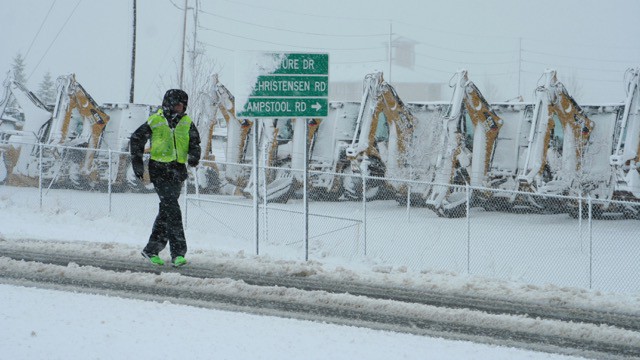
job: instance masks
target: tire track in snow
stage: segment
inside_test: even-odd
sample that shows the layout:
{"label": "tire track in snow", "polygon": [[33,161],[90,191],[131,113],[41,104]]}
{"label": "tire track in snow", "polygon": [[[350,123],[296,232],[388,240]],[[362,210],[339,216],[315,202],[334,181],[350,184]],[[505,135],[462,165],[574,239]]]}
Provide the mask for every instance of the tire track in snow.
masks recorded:
{"label": "tire track in snow", "polygon": [[[286,277],[225,270],[221,267],[205,268],[196,265],[178,269],[151,267],[143,261],[133,262],[103,257],[63,254],[50,251],[14,251],[1,246],[0,255],[17,260],[34,261],[36,265],[21,262],[0,267],[2,282],[137,298],[197,306],[328,322],[423,335],[517,347],[534,350],[599,358],[640,358],[640,333],[636,330],[640,319],[624,314],[608,314],[577,309],[567,312],[563,309],[551,311],[542,306],[474,298],[357,284],[328,283],[304,277]],[[628,341],[609,341],[589,332],[618,330],[629,336]],[[567,324],[575,323],[576,330],[553,332],[536,323],[546,321]],[[472,321],[467,314],[452,316],[435,313],[449,311],[458,307],[460,312],[468,312],[481,317],[494,317],[489,321]],[[499,324],[509,322],[509,317],[529,321],[530,326],[516,327]],[[550,313],[542,319],[523,315],[533,309],[539,314]],[[303,300],[302,293],[311,291],[316,301]],[[93,272],[106,272],[117,274],[109,277],[96,277]],[[246,287],[252,290],[230,291],[228,287],[235,289]],[[608,329],[613,326],[627,329]],[[213,286],[202,286],[213,281]],[[33,265],[42,270],[33,271]],[[184,285],[195,282],[195,286]],[[423,311],[412,311],[419,307]],[[613,325],[616,321],[623,326]]]}

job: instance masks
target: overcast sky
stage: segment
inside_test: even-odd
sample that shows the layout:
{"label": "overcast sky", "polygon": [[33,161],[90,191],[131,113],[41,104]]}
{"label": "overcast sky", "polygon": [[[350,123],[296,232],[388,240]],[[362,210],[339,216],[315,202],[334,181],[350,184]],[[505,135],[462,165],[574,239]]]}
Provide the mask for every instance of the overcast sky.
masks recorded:
{"label": "overcast sky", "polygon": [[[450,0],[436,1],[396,0],[374,5],[368,0],[334,0],[312,1],[286,0],[200,0],[198,22],[197,41],[212,69],[219,72],[221,81],[233,91],[236,58],[245,50],[275,52],[328,52],[330,56],[330,79],[361,81],[368,72],[383,70],[387,80],[409,82],[447,82],[459,67],[468,69],[470,77],[491,101],[502,101],[521,94],[529,101],[545,68],[556,68],[561,79],[580,103],[621,102],[625,95],[623,78],[626,68],[640,66],[640,20],[640,1],[632,0],[595,1],[591,0]],[[3,16],[0,26],[0,69],[9,70],[13,59],[19,52],[26,57],[27,86],[35,92],[45,72],[50,71],[53,77],[72,72],[98,102],[127,102],[129,97],[132,7],[133,0],[0,0]],[[138,26],[135,102],[157,104],[167,88],[176,86],[181,55],[184,0],[138,0]],[[393,68],[390,75],[387,50],[390,34],[393,39],[401,37],[415,42],[416,59],[414,70]],[[193,45],[194,11],[188,10],[188,47]],[[195,7],[195,0],[189,0],[189,7]]]}

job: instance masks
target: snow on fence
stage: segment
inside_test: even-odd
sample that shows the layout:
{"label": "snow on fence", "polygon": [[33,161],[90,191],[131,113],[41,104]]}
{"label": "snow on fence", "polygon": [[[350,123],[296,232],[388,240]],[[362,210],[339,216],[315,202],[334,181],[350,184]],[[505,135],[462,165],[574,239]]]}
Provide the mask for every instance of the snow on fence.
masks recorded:
{"label": "snow on fence", "polygon": [[[378,265],[377,269],[435,270],[477,275],[538,285],[549,284],[630,293],[640,292],[640,239],[639,203],[532,193],[394,179],[367,177],[357,174],[308,172],[307,187],[302,181],[305,171],[274,167],[258,167],[257,172],[252,165],[203,161],[187,183],[182,197],[185,225],[190,233],[214,241],[222,250],[239,251],[276,258],[341,263],[359,261]],[[60,209],[95,216],[107,216],[123,220],[134,216],[151,225],[157,210],[157,198],[151,186],[132,177],[127,153],[108,150],[95,150],[92,167],[84,166],[88,149],[26,144],[13,144],[22,151],[17,154],[6,150],[1,153],[4,168],[13,156],[19,158],[29,151],[28,161],[16,164],[0,181],[21,192],[21,200],[43,210]],[[437,202],[429,195],[444,192],[450,201]],[[253,187],[256,172],[259,186]]]}

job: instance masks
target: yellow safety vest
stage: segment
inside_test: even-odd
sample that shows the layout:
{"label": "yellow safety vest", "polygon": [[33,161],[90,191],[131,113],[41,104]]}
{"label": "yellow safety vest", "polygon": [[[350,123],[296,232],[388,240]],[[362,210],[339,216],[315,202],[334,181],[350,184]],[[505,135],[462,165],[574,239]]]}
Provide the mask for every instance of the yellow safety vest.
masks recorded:
{"label": "yellow safety vest", "polygon": [[186,115],[181,118],[175,129],[171,129],[167,120],[163,115],[162,108],[157,113],[149,117],[147,121],[152,130],[151,141],[151,159],[160,162],[169,162],[176,161],[183,164],[187,162],[190,138],[189,133],[192,121],[190,117]]}

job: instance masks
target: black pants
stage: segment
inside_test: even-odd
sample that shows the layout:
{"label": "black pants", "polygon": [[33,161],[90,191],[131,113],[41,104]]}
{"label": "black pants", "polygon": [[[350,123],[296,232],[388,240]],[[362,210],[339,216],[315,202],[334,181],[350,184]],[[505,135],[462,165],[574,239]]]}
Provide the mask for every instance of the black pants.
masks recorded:
{"label": "black pants", "polygon": [[187,253],[187,248],[181,215],[181,211],[178,200],[183,182],[167,181],[157,181],[153,183],[156,192],[160,199],[158,215],[157,214],[149,240],[143,251],[149,255],[156,255],[165,248],[168,242],[170,246],[170,250],[172,259],[178,256],[183,256]]}

